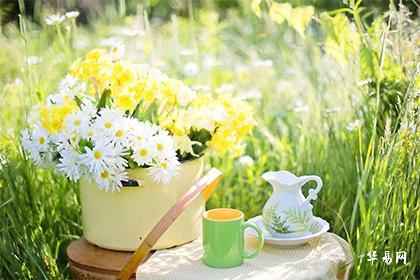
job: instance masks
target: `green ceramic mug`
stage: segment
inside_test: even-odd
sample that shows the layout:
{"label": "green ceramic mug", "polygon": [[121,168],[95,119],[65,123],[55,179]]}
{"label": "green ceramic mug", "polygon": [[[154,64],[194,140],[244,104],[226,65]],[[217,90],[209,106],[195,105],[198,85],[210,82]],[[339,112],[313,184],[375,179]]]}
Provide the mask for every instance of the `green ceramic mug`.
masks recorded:
{"label": "green ceramic mug", "polygon": [[[244,258],[249,259],[256,257],[263,248],[264,240],[261,230],[258,226],[250,223],[244,222],[244,214],[238,210],[226,208],[220,208],[207,211],[203,214],[203,242],[204,252],[203,261],[207,266],[219,268],[227,268],[242,265]],[[244,230],[249,227],[254,229],[258,234],[259,243],[257,248],[252,254],[244,250]]]}

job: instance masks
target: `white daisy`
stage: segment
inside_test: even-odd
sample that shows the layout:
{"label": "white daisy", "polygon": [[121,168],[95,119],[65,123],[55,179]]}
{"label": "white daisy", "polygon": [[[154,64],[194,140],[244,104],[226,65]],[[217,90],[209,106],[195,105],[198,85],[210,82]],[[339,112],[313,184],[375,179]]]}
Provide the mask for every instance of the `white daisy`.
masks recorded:
{"label": "white daisy", "polygon": [[158,183],[162,182],[163,184],[167,184],[171,179],[172,177],[177,175],[179,172],[179,162],[176,157],[172,157],[165,160],[158,162],[150,167],[149,170],[149,175],[153,177],[154,181]]}
{"label": "white daisy", "polygon": [[50,104],[63,105],[66,103],[66,96],[62,94],[58,93],[54,93],[56,94],[50,94],[47,98],[47,102]]}
{"label": "white daisy", "polygon": [[119,127],[119,123],[123,119],[123,115],[121,111],[114,109],[103,108],[99,113],[100,116],[96,119],[95,124],[95,129],[97,133],[97,137],[104,137],[112,135],[116,132]]}
{"label": "white daisy", "polygon": [[49,147],[49,136],[48,132],[44,129],[39,126],[31,133],[27,129],[22,132],[22,146],[28,154],[30,158],[34,160],[37,165],[41,167],[47,167],[51,165],[53,157],[51,147]]}
{"label": "white daisy", "polygon": [[153,148],[148,141],[139,141],[133,150],[133,153],[132,157],[136,163],[140,166],[149,165],[151,165],[154,157]]}
{"label": "white daisy", "polygon": [[96,108],[90,105],[84,105],[81,110],[75,112],[67,116],[64,122],[64,126],[65,126],[67,132],[80,134],[80,135],[90,127],[91,119],[95,116],[96,112]]}
{"label": "white daisy", "polygon": [[122,157],[123,153],[123,150],[117,147],[114,147],[108,143],[96,143],[92,150],[88,147],[85,147],[85,153],[80,156],[81,163],[85,164],[90,172],[97,175],[102,173],[102,171],[108,168],[124,168],[127,164],[126,160]]}
{"label": "white daisy", "polygon": [[150,142],[153,149],[153,153],[159,160],[163,160],[174,155],[175,151],[174,145],[172,137],[168,135],[166,131],[160,131],[157,135],[153,136],[153,137]]}
{"label": "white daisy", "polygon": [[75,133],[68,133],[60,132],[58,133],[49,137],[53,139],[50,141],[56,144],[56,148],[58,152],[62,152],[61,151],[69,148],[69,146],[74,147],[78,145],[81,138],[82,137],[78,134],[74,132]]}
{"label": "white daisy", "polygon": [[32,149],[33,149],[38,152],[43,152],[48,151],[49,137],[49,133],[40,125],[38,125],[34,130],[32,134],[31,141],[32,139]]}
{"label": "white daisy", "polygon": [[110,143],[114,145],[119,146],[126,148],[130,148],[130,141],[129,132],[127,128],[126,121],[125,122],[125,117],[124,120],[117,124],[115,125],[117,126],[114,133],[110,135],[107,137]]}
{"label": "white daisy", "polygon": [[82,127],[81,130],[81,136],[86,139],[88,140],[92,140],[96,138],[97,138],[97,133],[95,128],[94,125],[88,125],[90,126]]}
{"label": "white daisy", "polygon": [[120,181],[127,180],[127,173],[122,169],[110,168],[106,168],[108,169],[104,169],[101,173],[96,176],[96,181],[98,189],[108,191],[112,191],[112,192],[116,190],[119,191],[122,186],[122,182]]}
{"label": "white daisy", "polygon": [[69,99],[73,100],[75,95],[79,95],[83,94],[86,90],[86,84],[79,82],[79,80],[75,77],[68,73],[64,79],[60,81],[59,86],[59,93],[63,95],[68,97]]}
{"label": "white daisy", "polygon": [[21,143],[24,150],[28,152],[31,150],[32,146],[32,142],[30,133],[28,129],[27,128],[23,130],[21,134]]}
{"label": "white daisy", "polygon": [[63,173],[68,178],[71,180],[76,181],[83,175],[82,169],[83,169],[81,164],[80,163],[80,154],[70,145],[66,145],[66,148],[64,148],[60,151],[61,159],[60,157],[59,162],[56,166],[57,170]]}
{"label": "white daisy", "polygon": [[146,141],[156,134],[159,130],[157,126],[153,126],[147,123],[140,122],[136,119],[131,118],[128,122],[129,136],[130,140],[135,146],[138,141]]}
{"label": "white daisy", "polygon": [[90,120],[91,119],[86,118],[83,113],[82,111],[77,111],[73,113],[66,116],[66,118],[64,122],[64,126],[67,132],[70,133],[74,133],[81,134],[84,128],[89,126]]}

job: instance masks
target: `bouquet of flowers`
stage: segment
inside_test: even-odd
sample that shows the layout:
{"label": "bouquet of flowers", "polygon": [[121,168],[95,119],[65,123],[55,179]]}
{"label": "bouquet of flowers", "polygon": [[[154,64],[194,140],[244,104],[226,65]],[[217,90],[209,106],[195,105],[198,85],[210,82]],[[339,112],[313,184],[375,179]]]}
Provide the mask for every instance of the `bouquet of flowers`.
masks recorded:
{"label": "bouquet of flowers", "polygon": [[246,102],[236,99],[229,95],[220,95],[214,98],[211,94],[197,93],[181,81],[169,78],[151,67],[133,64],[127,61],[116,59],[111,52],[99,48],[88,53],[84,59],[77,59],[70,68],[70,73],[60,82],[58,93],[49,95],[45,104],[37,112],[38,119],[32,130],[25,129],[22,133],[22,146],[38,166],[52,167],[70,179],[75,181],[85,176],[96,182],[99,189],[115,191],[120,189],[123,181],[128,179],[126,169],[143,167],[149,169],[149,174],[157,182],[168,183],[173,176],[177,175],[180,162],[200,157],[208,148],[220,154],[228,152],[235,156],[240,155],[244,147],[242,140],[253,126],[252,109]]}

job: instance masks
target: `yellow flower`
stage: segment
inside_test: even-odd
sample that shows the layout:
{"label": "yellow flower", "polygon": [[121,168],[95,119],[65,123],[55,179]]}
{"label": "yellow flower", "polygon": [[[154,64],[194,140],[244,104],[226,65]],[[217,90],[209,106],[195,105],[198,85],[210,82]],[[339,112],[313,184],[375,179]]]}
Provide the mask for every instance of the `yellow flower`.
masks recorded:
{"label": "yellow flower", "polygon": [[135,108],[137,104],[136,100],[132,94],[127,92],[128,93],[121,94],[116,96],[115,99],[115,105],[119,108],[125,111],[128,110],[133,111]]}
{"label": "yellow flower", "polygon": [[112,66],[112,73],[110,77],[110,82],[112,86],[112,92],[113,96],[118,94],[120,89],[124,87],[128,86],[133,82],[134,78],[134,74],[131,66],[129,63],[125,63],[121,61],[116,61]]}
{"label": "yellow flower", "polygon": [[67,115],[77,110],[77,105],[73,102],[69,102],[64,105],[60,106],[56,105],[50,105],[42,107],[39,112],[40,122],[44,129],[45,129],[51,133],[54,134],[60,131],[63,127],[63,123]]}

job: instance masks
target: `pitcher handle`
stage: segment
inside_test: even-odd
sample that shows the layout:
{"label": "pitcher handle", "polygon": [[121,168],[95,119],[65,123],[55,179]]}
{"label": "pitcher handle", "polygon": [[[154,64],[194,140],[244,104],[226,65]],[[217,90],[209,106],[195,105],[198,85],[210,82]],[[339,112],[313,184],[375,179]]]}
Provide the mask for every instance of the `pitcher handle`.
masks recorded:
{"label": "pitcher handle", "polygon": [[315,189],[311,189],[309,190],[309,194],[306,199],[306,202],[310,203],[311,200],[313,200],[317,199],[317,195],[321,189],[323,185],[322,179],[321,178],[317,176],[312,175],[310,176],[301,176],[300,178],[304,179],[300,182],[300,185],[301,187],[307,183],[308,182],[313,180],[316,181],[317,185]]}

